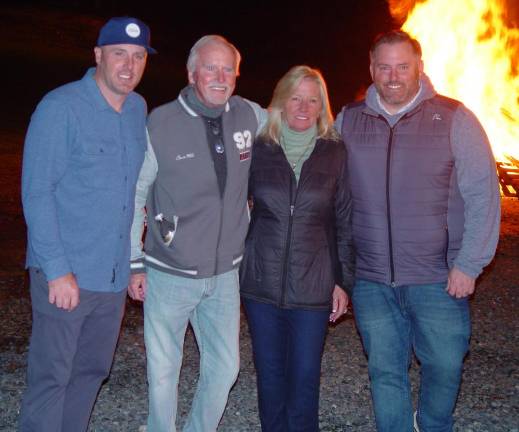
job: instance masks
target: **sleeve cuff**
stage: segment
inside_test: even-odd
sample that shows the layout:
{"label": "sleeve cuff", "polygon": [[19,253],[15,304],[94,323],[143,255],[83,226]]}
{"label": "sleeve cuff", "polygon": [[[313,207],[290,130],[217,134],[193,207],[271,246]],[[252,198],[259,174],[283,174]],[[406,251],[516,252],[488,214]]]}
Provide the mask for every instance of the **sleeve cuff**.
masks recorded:
{"label": "sleeve cuff", "polygon": [[44,262],[41,267],[46,277],[47,281],[53,280],[72,272],[72,270],[67,259],[63,256]]}
{"label": "sleeve cuff", "polygon": [[131,274],[132,274],[146,273],[146,268],[144,262],[144,258],[141,258],[130,262],[130,268]]}
{"label": "sleeve cuff", "polygon": [[481,274],[482,270],[482,268],[462,262],[455,260],[453,266],[454,267],[455,267],[467,275],[475,279]]}

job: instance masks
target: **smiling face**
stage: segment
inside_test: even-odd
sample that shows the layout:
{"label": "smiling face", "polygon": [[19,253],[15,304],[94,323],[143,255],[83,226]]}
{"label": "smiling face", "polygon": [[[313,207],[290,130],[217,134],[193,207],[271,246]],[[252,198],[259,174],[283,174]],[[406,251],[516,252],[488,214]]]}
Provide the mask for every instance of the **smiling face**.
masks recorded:
{"label": "smiling face", "polygon": [[420,75],[423,71],[423,63],[419,57],[413,50],[411,44],[406,42],[400,42],[398,43],[383,43],[377,47],[371,58],[370,71],[372,78],[383,105],[392,114],[397,112],[414,98],[419,89],[419,81]]}
{"label": "smiling face", "polygon": [[224,105],[232,94],[234,90],[237,76],[237,62],[234,52],[226,45],[219,43],[210,43],[203,46],[199,49],[194,70],[188,72],[189,81],[194,87],[197,96],[202,103],[210,108]]}
{"label": "smiling face", "polygon": [[283,110],[283,116],[290,129],[300,132],[304,131],[315,125],[322,110],[322,100],[319,85],[312,79],[306,78],[301,80],[300,84],[296,88],[285,103]]}
{"label": "smiling face", "polygon": [[129,44],[118,44],[93,48],[97,65],[96,71],[94,76],[103,96],[112,104],[111,102],[124,100],[129,93],[134,90],[141,80],[145,68],[147,57],[147,52],[145,48],[141,46]]}

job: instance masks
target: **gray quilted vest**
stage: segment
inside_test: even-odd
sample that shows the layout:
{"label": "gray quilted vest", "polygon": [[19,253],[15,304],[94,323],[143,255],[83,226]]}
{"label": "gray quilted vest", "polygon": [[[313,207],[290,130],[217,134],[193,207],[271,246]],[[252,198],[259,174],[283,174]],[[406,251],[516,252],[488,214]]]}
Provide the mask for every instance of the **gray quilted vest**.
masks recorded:
{"label": "gray quilted vest", "polygon": [[357,253],[356,277],[395,286],[444,282],[447,278],[449,268],[460,247],[463,231],[463,202],[457,186],[456,173],[450,142],[451,121],[459,103],[438,95],[424,101],[404,115],[393,127],[380,115],[361,102],[345,107],[341,134],[347,146],[349,158],[349,171],[353,202],[353,237]]}

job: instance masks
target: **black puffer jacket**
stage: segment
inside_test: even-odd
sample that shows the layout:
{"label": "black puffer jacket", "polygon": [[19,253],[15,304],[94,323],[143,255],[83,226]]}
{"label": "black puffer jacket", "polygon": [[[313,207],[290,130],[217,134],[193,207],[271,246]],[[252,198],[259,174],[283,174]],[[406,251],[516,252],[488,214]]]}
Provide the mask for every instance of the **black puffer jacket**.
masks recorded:
{"label": "black puffer jacket", "polygon": [[280,307],[325,310],[330,309],[333,289],[336,282],[348,291],[353,283],[353,257],[350,222],[351,202],[349,187],[345,170],[347,166],[345,145],[340,141],[318,139],[314,150],[303,166],[298,184],[281,146],[259,139],[254,144],[249,183],[249,194],[253,201],[252,218],[246,242],[246,248],[241,267],[241,293],[243,297],[276,305]]}

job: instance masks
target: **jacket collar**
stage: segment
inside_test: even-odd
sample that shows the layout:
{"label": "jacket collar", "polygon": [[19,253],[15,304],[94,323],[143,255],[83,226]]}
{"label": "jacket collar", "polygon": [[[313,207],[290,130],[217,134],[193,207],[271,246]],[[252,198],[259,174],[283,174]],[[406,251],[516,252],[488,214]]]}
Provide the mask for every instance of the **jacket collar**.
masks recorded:
{"label": "jacket collar", "polygon": [[[92,67],[87,70],[87,71],[81,80],[88,94],[90,99],[95,107],[99,111],[109,110],[115,112],[114,108],[110,105],[101,92],[94,77],[96,68]],[[134,107],[137,95],[133,90],[126,98],[124,102],[122,107],[122,111],[126,111],[130,110]]]}
{"label": "jacket collar", "polygon": [[396,114],[392,115],[387,112],[379,103],[379,97],[375,85],[371,84],[366,94],[364,113],[373,116],[382,116],[392,125],[396,124],[396,122],[406,115],[411,114],[417,111],[424,101],[432,98],[437,94],[430,80],[426,74],[422,73],[420,80],[420,90],[413,101],[410,102],[403,110]]}
{"label": "jacket collar", "polygon": [[[199,117],[199,116],[188,104],[186,100],[181,91],[179,94],[178,99],[179,103],[188,114],[193,117]],[[228,101],[225,106],[225,110],[223,111],[227,112],[230,110],[230,106]]]}

